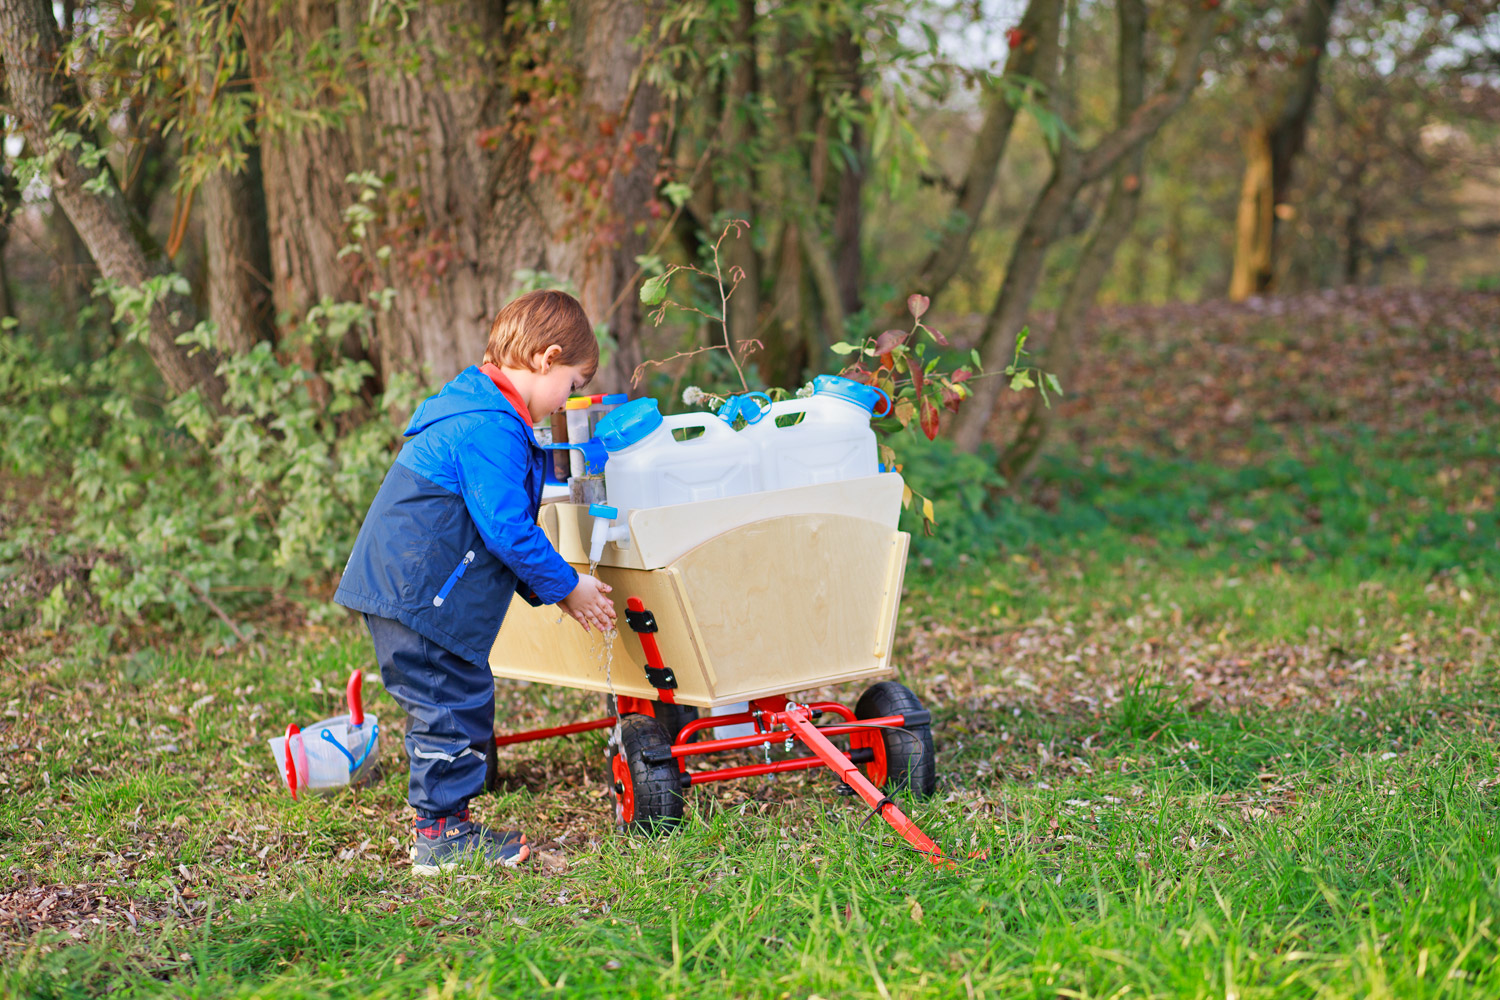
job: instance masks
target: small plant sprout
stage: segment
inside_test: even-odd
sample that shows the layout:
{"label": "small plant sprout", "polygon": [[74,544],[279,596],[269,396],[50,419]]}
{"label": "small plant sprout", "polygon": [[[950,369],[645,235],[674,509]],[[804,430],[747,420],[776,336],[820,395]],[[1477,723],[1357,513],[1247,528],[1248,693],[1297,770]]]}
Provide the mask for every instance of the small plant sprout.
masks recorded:
{"label": "small plant sprout", "polygon": [[[696,266],[685,264],[672,264],[661,274],[651,277],[644,282],[639,293],[641,304],[654,309],[650,317],[654,325],[660,325],[669,307],[701,315],[720,326],[724,342],[690,351],[679,352],[665,359],[647,361],[638,366],[633,373],[632,382],[637,385],[648,368],[715,350],[725,351],[735,370],[742,391],[750,391],[742,365],[750,352],[762,346],[755,340],[745,340],[736,348],[730,336],[727,315],[728,300],[745,276],[744,270],[736,266],[724,271],[720,252],[723,242],[732,234],[738,240],[751,226],[743,219],[729,219],[713,247],[711,259],[712,273]],[[696,306],[669,298],[669,287],[672,279],[678,272],[691,272],[712,280],[719,294],[719,311],[716,315]]]}

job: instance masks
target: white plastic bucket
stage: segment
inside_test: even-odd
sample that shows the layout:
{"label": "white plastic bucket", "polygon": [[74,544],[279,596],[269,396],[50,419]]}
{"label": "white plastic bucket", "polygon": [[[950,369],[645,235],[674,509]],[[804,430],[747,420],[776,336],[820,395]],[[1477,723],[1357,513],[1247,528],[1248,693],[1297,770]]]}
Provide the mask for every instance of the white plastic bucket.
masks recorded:
{"label": "white plastic bucket", "polygon": [[[314,723],[298,731],[289,726],[289,734],[267,740],[281,780],[290,788],[326,793],[348,785],[357,784],[369,775],[378,756],[379,744],[378,720],[372,715],[365,715],[361,726],[353,726],[350,715],[346,714]],[[292,758],[288,761],[288,744]]]}
{"label": "white plastic bucket", "polygon": [[638,399],[619,407],[598,426],[599,439],[610,452],[604,475],[607,504],[618,509],[622,518],[631,510],[714,499],[754,492],[762,488],[759,470],[759,452],[753,444],[712,413],[691,413],[661,416],[653,399]]}
{"label": "white plastic bucket", "polygon": [[[773,404],[739,433],[758,448],[763,489],[771,490],[822,484],[842,480],[876,475],[879,470],[877,440],[870,423],[877,405],[884,404],[883,393],[847,379],[819,375],[812,397],[784,400]],[[865,404],[863,397],[879,401]]]}

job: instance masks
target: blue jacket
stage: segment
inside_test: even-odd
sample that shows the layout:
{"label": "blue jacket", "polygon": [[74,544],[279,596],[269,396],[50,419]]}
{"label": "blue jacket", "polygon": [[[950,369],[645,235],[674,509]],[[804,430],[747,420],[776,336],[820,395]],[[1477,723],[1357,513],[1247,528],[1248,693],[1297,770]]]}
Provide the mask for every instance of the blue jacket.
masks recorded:
{"label": "blue jacket", "polygon": [[482,370],[471,366],[418,407],[405,433],[409,436],[382,484],[361,527],[334,600],[354,610],[396,620],[470,662],[487,666],[490,649],[516,590],[533,605],[557,603],[577,587],[578,573],[556,552],[536,522],[549,454],[538,446],[528,422]]}

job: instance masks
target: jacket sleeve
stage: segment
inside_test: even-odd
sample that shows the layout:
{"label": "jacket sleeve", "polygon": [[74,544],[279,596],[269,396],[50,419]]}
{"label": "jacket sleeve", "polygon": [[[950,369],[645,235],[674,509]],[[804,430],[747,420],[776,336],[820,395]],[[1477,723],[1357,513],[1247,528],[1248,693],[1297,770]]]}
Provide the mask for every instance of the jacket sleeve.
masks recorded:
{"label": "jacket sleeve", "polygon": [[530,517],[531,503],[524,488],[530,455],[528,446],[507,430],[490,424],[486,433],[471,434],[455,449],[461,493],[487,549],[514,572],[522,584],[531,589],[542,603],[553,604],[568,596],[577,585],[579,574],[557,553],[538,524]]}

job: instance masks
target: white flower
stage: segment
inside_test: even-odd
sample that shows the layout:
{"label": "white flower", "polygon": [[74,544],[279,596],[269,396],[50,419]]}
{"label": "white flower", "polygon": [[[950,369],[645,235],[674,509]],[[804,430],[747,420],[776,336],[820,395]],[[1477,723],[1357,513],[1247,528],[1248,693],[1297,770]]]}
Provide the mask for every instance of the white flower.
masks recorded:
{"label": "white flower", "polygon": [[809,382],[798,389],[795,395],[798,398],[808,398],[814,395],[814,387],[812,382]]}
{"label": "white flower", "polygon": [[684,405],[695,406],[704,403],[706,399],[706,395],[699,387],[690,385],[683,390],[682,397]]}

